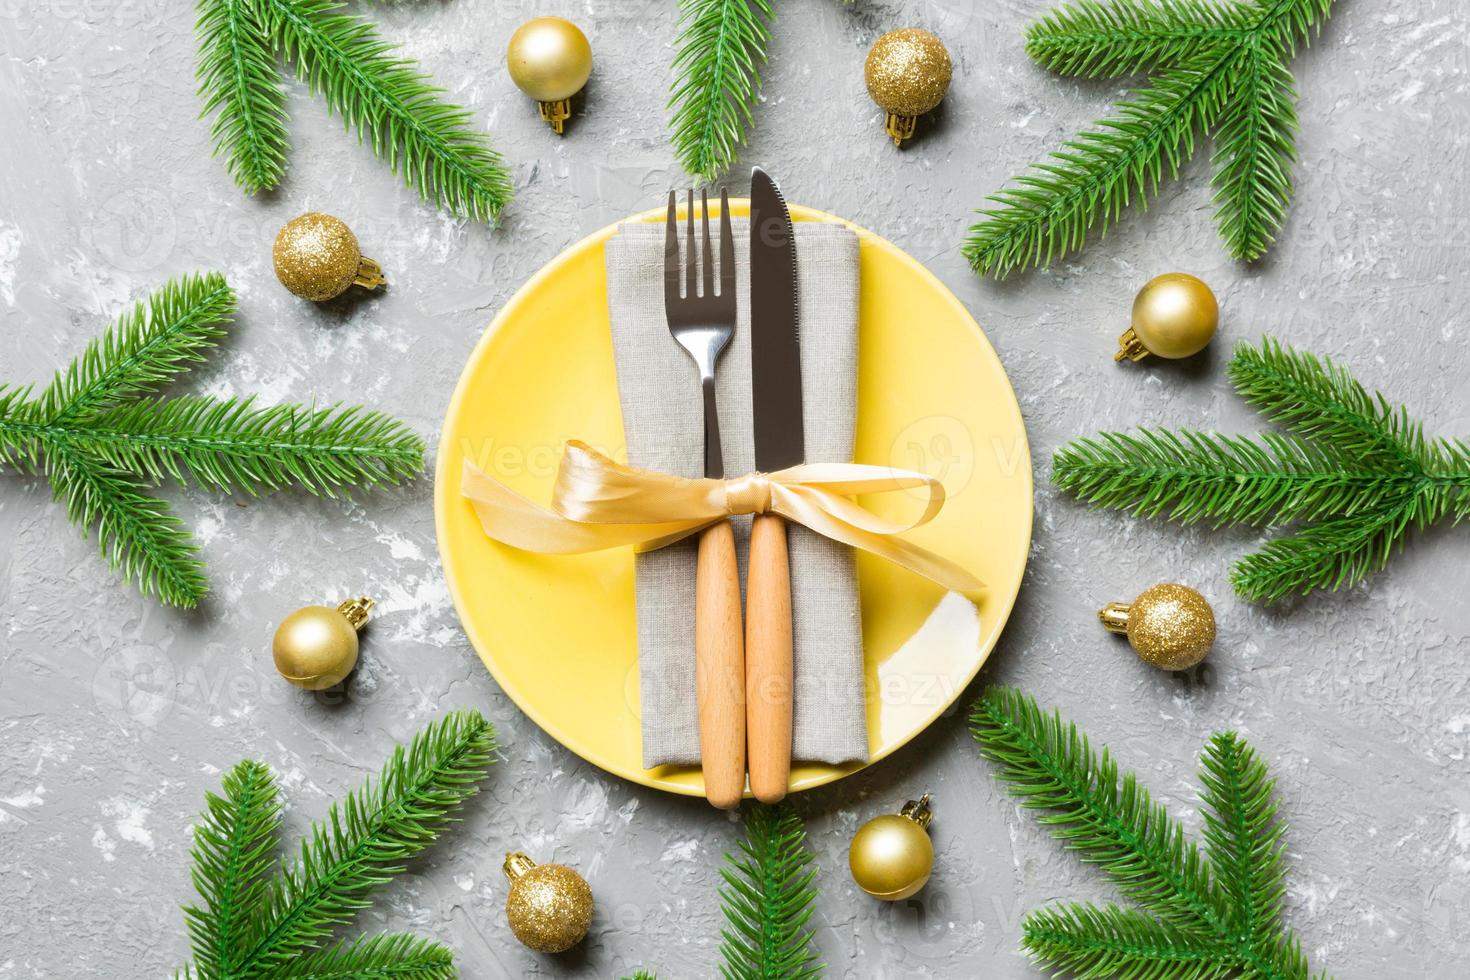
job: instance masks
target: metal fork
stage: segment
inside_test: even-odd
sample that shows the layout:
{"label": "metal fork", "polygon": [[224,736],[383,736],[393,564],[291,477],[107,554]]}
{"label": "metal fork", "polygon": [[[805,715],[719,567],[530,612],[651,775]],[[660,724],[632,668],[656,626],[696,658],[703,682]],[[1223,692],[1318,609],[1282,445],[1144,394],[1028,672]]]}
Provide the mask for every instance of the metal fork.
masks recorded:
{"label": "metal fork", "polygon": [[[729,809],[739,805],[745,785],[745,688],[743,635],[738,574],[732,525],[726,520],[711,526],[701,533],[696,578],[695,640],[697,693],[701,755],[707,800],[714,806]],[[704,420],[704,476],[717,479],[724,476],[715,387],[715,365],[734,333],[737,316],[733,238],[727,192],[721,191],[719,259],[716,263],[711,242],[707,191],[701,191],[702,251],[695,237],[693,189],[688,193],[687,226],[682,274],[676,192],[669,192],[664,269],[666,316],[672,336],[696,363],[702,384]],[[715,288],[717,264],[719,288]]]}

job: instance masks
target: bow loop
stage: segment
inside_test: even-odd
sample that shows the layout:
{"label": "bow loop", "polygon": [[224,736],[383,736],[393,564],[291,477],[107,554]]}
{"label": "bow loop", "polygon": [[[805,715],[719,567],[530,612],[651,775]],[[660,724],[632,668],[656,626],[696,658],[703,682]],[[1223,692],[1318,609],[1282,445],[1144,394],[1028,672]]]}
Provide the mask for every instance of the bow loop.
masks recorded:
{"label": "bow loop", "polygon": [[[672,544],[732,515],[776,513],[819,534],[902,565],[956,592],[976,592],[984,584],[958,565],[895,536],[934,519],[944,502],[944,490],[935,478],[911,471],[857,464],[802,464],[771,474],[753,473],[727,480],[681,477],[618,463],[583,442],[567,442],[549,510],[531,502],[483,472],[470,459],[464,459],[461,492],[472,504],[488,537],[519,549],[546,554],[576,554],[629,545],[646,552]],[[907,523],[888,520],[857,504],[853,495],[920,489],[926,495],[922,514]]]}

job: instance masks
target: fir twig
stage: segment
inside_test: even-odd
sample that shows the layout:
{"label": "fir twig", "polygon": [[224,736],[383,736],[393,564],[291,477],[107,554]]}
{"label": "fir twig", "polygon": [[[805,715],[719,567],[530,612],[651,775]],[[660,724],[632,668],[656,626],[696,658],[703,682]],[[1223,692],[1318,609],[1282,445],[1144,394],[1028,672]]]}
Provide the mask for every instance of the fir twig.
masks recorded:
{"label": "fir twig", "polygon": [[460,975],[454,966],[452,950],[439,943],[409,934],[387,933],[336,945],[327,949],[302,955],[268,972],[269,980],[452,980]]}
{"label": "fir twig", "polygon": [[199,95],[205,100],[201,115],[217,114],[211,130],[216,155],[226,155],[230,176],[249,194],[277,186],[283,176],[289,141],[280,72],[251,0],[198,0],[196,31],[199,47]]}
{"label": "fir twig", "polygon": [[254,495],[295,484],[314,494],[334,498],[344,487],[364,488],[411,479],[422,466],[423,440],[396,419],[357,406],[314,409],[290,404],[256,408],[253,396],[242,398],[145,399],[98,414],[92,424],[54,436],[71,440],[115,466],[146,474],[150,479],[170,478],[221,490],[238,489]]}
{"label": "fir twig", "polygon": [[674,145],[679,160],[688,174],[707,179],[719,176],[733,164],[753,118],[753,110],[760,88],[760,68],[766,61],[772,11],[769,0],[680,0],[681,15],[678,51],[673,66],[676,77],[669,102]]}
{"label": "fir twig", "polygon": [[1135,199],[1145,207],[1163,178],[1176,176],[1200,134],[1213,131],[1217,220],[1231,254],[1249,261],[1262,256],[1283,223],[1291,192],[1290,167],[1295,158],[1295,87],[1286,62],[1327,16],[1332,0],[1236,0],[1228,5],[1204,0],[1072,0],[1027,29],[1027,51],[1036,62],[1062,73],[1098,78],[1152,72],[1152,82],[1116,105],[1114,115],[1065,143],[1064,147],[993,195],[963,247],[976,272],[1003,277],[1013,271],[1046,265],[1083,248],[1090,234],[1104,235]]}
{"label": "fir twig", "polygon": [[984,755],[998,765],[997,776],[1024,807],[1043,811],[1040,822],[1083,861],[1101,867],[1140,909],[1067,903],[1028,913],[1023,925],[1023,946],[1044,968],[1090,978],[1133,977],[1210,978],[1241,974],[1267,980],[1305,980],[1311,971],[1297,941],[1282,921],[1283,833],[1271,795],[1274,785],[1257,755],[1234,732],[1215,735],[1201,761],[1208,863],[1163,806],[1153,802],[1131,773],[1121,773],[1106,748],[1096,754],[1085,735],[1055,712],[1045,714],[1032,699],[1012,689],[990,688],[974,706],[970,725]]}
{"label": "fir twig", "polygon": [[727,866],[721,870],[725,885],[719,892],[728,927],[723,930],[721,975],[727,980],[803,980],[821,975],[821,964],[811,945],[812,930],[806,927],[814,911],[816,869],[811,867],[812,855],[804,846],[805,830],[799,817],[791,808],[758,806],[748,812],[739,856],[726,855]]}
{"label": "fir twig", "polygon": [[1421,425],[1379,394],[1370,394],[1346,369],[1267,340],[1258,347],[1239,345],[1229,368],[1237,392],[1289,433],[1267,432],[1256,438],[1183,431],[1145,430],[1133,435],[1111,432],[1075,441],[1055,453],[1052,482],[1091,504],[1188,524],[1200,521],[1268,527],[1296,525],[1296,533],[1279,538],[1236,564],[1231,577],[1243,597],[1270,601],[1294,593],[1352,586],[1384,567],[1409,532],[1448,517],[1456,522],[1470,516],[1470,453],[1463,442],[1426,440]]}
{"label": "fir twig", "polygon": [[465,800],[474,795],[490,763],[495,744],[493,728],[476,711],[456,712],[417,735],[407,749],[398,746],[378,777],[330,808],[327,819],[314,825],[302,847],[300,859],[271,882],[238,970],[242,976],[268,975],[329,938],[334,928],[368,905],[367,894],[402,870],[406,861],[433,843]]}
{"label": "fir twig", "polygon": [[99,547],[113,569],[169,605],[192,606],[208,591],[201,560],[186,528],[164,503],[146,494],[147,485],[168,478],[253,495],[294,485],[316,495],[335,497],[352,488],[405,481],[421,470],[424,442],[403,424],[380,413],[359,407],[255,406],[253,398],[145,397],[202,359],[219,338],[235,307],[234,295],[221,276],[212,273],[168,283],[93,342],[34,399],[29,388],[0,385],[0,465],[27,472],[44,471],[73,523],[98,530]]}
{"label": "fir twig", "polygon": [[345,126],[370,143],[375,153],[424,198],[452,213],[478,219],[495,219],[511,195],[511,181],[499,154],[492,149],[485,134],[474,128],[470,112],[437,98],[440,92],[413,62],[398,57],[367,20],[343,12],[338,0],[253,0],[275,46],[293,60],[299,75],[324,97],[330,110],[342,116]]}
{"label": "fir twig", "polygon": [[194,830],[192,879],[203,904],[186,906],[184,911],[191,938],[195,969],[204,976],[228,977],[242,956],[250,918],[261,899],[278,839],[281,812],[274,780],[267,765],[245,759],[224,776],[222,797],[209,792],[202,822]]}
{"label": "fir twig", "polygon": [[96,529],[99,551],[114,571],[134,583],[144,595],[156,596],[169,605],[192,607],[209,591],[198,549],[185,526],[164,501],[142,493],[141,484],[127,474],[110,467],[65,444],[51,444],[45,449],[45,473],[52,485],[54,499],[65,502],[70,523]]}
{"label": "fir twig", "polygon": [[204,352],[215,346],[235,310],[235,295],[218,272],[170,281],[92,342],[38,397],[40,418],[47,423],[65,423],[116,403],[123,398],[151,391],[204,359]]}
{"label": "fir twig", "polygon": [[270,770],[260,762],[242,761],[223,780],[223,796],[207,795],[205,817],[195,831],[193,879],[203,903],[184,908],[193,947],[193,959],[180,975],[201,980],[447,980],[457,975],[450,950],[430,940],[403,934],[383,934],[324,946],[337,926],[348,923],[368,903],[367,892],[403,870],[405,860],[430,846],[485,775],[494,750],[494,729],[475,711],[455,712],[419,733],[406,751],[399,745],[378,779],[348,796],[341,810],[334,803],[325,821],[315,825],[303,846],[301,861],[268,878],[280,823],[280,808]]}

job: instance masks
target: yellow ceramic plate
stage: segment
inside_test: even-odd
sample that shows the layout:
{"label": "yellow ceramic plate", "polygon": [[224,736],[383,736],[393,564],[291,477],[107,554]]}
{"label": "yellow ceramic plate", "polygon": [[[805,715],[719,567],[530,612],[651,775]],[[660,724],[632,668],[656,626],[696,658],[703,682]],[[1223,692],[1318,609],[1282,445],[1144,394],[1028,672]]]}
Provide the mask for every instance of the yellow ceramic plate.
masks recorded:
{"label": "yellow ceramic plate", "polygon": [[[462,459],[468,454],[487,472],[534,500],[547,501],[564,440],[578,438],[625,458],[607,307],[603,244],[616,230],[611,225],[564,252],[521,289],[491,324],[468,361],[446,414],[437,463],[435,501],[438,540],[447,581],[469,639],[503,690],[547,733],[586,760],[628,780],[680,794],[703,795],[697,768],[642,768],[632,554],[628,549],[584,556],[540,557],[488,541],[459,489]],[[947,709],[979,670],[1002,631],[1020,586],[1029,548],[1032,514],[1032,473],[1024,426],[1013,390],[989,342],[960,302],[928,270],[890,243],[856,226],[861,239],[860,356],[856,461],[928,471],[942,480],[949,498],[940,516],[910,537],[972,570],[989,586],[978,608],[915,575],[868,556],[859,556],[871,758],[879,761],[909,741]],[[792,790],[815,788],[862,768],[799,764],[792,770]],[[914,502],[879,498],[864,502],[880,513],[910,513]],[[839,221],[821,212],[793,206],[795,220]],[[651,211],[633,220],[662,221],[662,211]],[[748,214],[748,204],[736,201],[731,210]]]}

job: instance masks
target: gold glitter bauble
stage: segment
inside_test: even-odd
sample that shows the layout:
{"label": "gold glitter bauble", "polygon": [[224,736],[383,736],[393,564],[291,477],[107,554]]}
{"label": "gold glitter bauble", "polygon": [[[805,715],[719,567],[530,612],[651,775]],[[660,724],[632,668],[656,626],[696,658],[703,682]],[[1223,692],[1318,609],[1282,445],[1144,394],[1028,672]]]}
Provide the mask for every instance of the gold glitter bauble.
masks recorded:
{"label": "gold glitter bauble", "polygon": [[584,33],[573,23],[562,18],[549,16],[535,18],[521,25],[511,37],[507,52],[507,65],[513,81],[527,95],[538,101],[542,117],[559,134],[564,131],[564,123],[571,113],[570,99],[586,86],[593,67],[592,49]]}
{"label": "gold glitter bauble", "polygon": [[371,289],[384,285],[385,279],[377,262],[362,255],[356,237],[346,224],[336,217],[311,211],[292,219],[279,232],[273,247],[273,260],[275,272],[281,284],[298,297],[319,302],[336,298],[354,284]]}
{"label": "gold glitter bauble", "polygon": [[917,117],[934,109],[944,98],[952,78],[952,63],[946,48],[937,36],[919,28],[904,28],[881,35],[871,47],[865,63],[865,79],[870,96],[887,114],[885,129],[897,144],[912,136]]}
{"label": "gold glitter bauble", "polygon": [[336,607],[308,606],[294,612],[279,625],[273,640],[273,659],[278,672],[295,686],[314,691],[330,688],[344,680],[357,664],[359,649],[358,632],[368,620],[375,601],[365,597],[345,601]]}
{"label": "gold glitter bauble", "polygon": [[1216,637],[1216,622],[1210,605],[1198,591],[1183,585],[1166,583],[1153,586],[1142,593],[1130,604],[1113,603],[1099,612],[1099,618],[1110,631],[1126,634],[1133,649],[1142,660],[1158,668],[1173,671],[1188,669],[1201,662],[1207,655]]}
{"label": "gold glitter bauble", "polygon": [[1219,321],[1219,307],[1215,295],[1207,284],[1193,275],[1176,272],[1161,275],[1149,281],[1138,293],[1133,304],[1131,326],[1120,338],[1120,349],[1115,355],[1115,361],[1138,361],[1151,354],[1170,359],[1189,357],[1204,349],[1214,337]]}
{"label": "gold glitter bauble", "polygon": [[593,895],[586,881],[573,869],[557,864],[538,865],[525,854],[517,852],[507,855],[502,869],[511,883],[506,906],[507,920],[516,938],[530,949],[545,953],[561,953],[582,941],[590,925],[594,908]]}
{"label": "gold glitter bauble", "polygon": [[912,896],[926,884],[932,872],[934,855],[933,846],[926,829],[932,818],[929,802],[931,797],[927,794],[918,801],[908,801],[900,814],[887,814],[868,821],[855,834],[849,849],[849,864],[854,881],[868,894],[886,901],[898,901]]}

